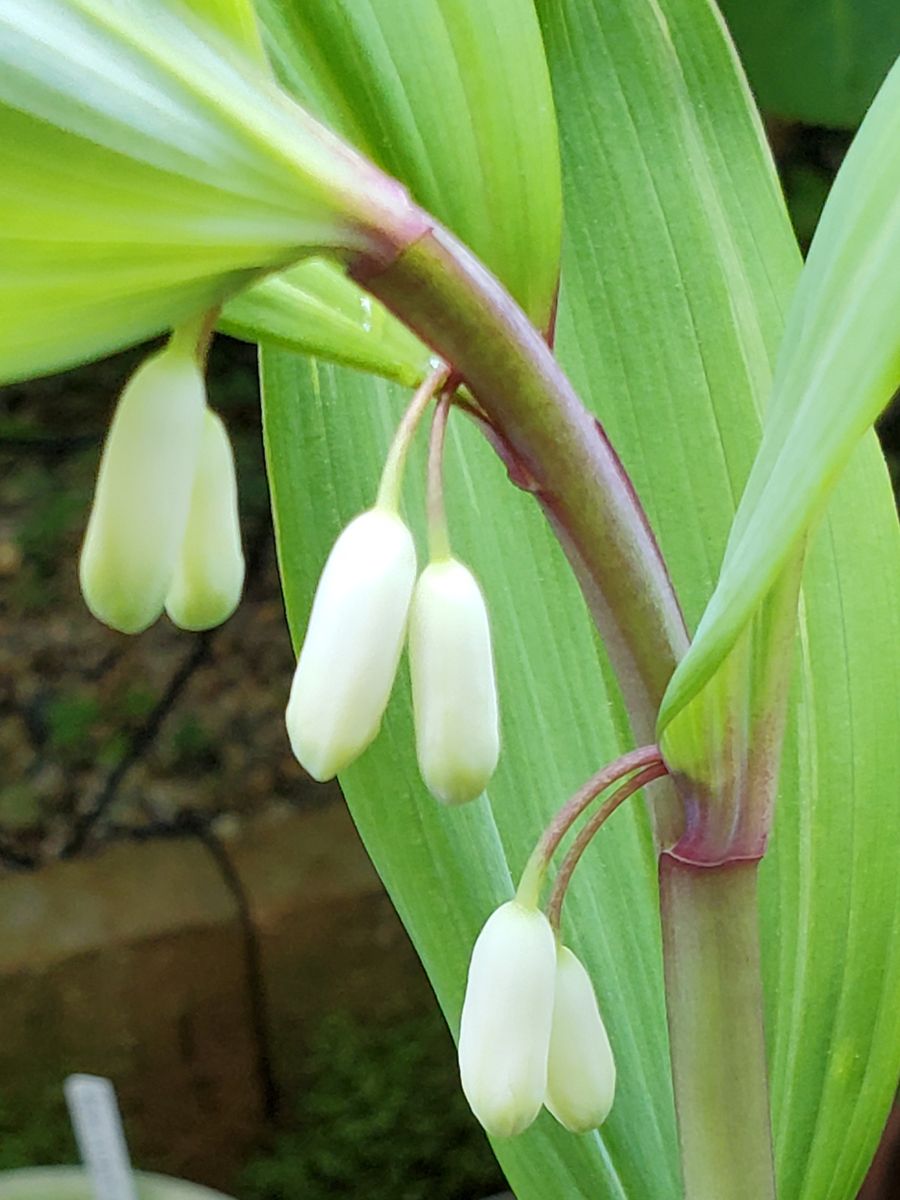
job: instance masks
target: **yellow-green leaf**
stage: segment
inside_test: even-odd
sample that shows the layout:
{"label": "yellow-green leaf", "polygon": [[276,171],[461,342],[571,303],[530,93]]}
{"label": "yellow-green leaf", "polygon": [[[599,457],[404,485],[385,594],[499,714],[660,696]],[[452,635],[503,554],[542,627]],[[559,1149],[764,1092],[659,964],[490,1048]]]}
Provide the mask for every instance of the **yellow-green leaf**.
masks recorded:
{"label": "yellow-green leaf", "polygon": [[355,285],[333,262],[310,257],[282,274],[271,276],[227,301],[217,327],[225,332],[249,341],[261,341],[356,367],[408,385],[416,385],[430,370],[431,356],[423,344],[377,301]]}
{"label": "yellow-green leaf", "polygon": [[558,280],[561,208],[558,150],[552,96],[540,33],[531,0],[352,0],[256,0],[266,46],[278,76],[309,109],[408,186],[416,200],[454,230],[494,270],[540,327],[550,324]]}
{"label": "yellow-green leaf", "polygon": [[4,319],[0,381],[49,371],[150,335],[220,301],[262,273],[288,264],[314,248],[374,249],[371,223],[396,231],[409,208],[403,190],[340,143],[276,88],[267,71],[239,52],[228,38],[176,7],[123,5],[113,0],[9,0],[0,9],[0,139],[5,153],[0,181],[0,303]]}

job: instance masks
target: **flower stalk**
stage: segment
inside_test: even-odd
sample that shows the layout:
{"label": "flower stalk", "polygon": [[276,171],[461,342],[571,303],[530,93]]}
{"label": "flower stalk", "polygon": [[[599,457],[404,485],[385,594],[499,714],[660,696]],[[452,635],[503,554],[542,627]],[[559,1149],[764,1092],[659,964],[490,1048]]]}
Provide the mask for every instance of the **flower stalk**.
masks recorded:
{"label": "flower stalk", "polygon": [[562,907],[573,873],[585,851],[602,826],[621,804],[646,785],[665,776],[668,770],[661,761],[649,765],[634,775],[614,791],[582,827],[565,857],[555,878],[547,906],[548,919],[555,931],[559,931]]}
{"label": "flower stalk", "polygon": [[430,373],[416,391],[402,418],[389,448],[379,485],[375,506],[394,513],[399,512],[402,486],[409,449],[418,426],[426,410],[447,381],[450,372],[441,364]]}
{"label": "flower stalk", "polygon": [[[498,281],[450,233],[432,221],[429,229],[387,266],[361,255],[351,265],[351,274],[447,362],[466,385],[542,507],[572,565],[618,677],[636,741],[645,743],[656,737],[656,719],[666,686],[690,639],[666,566],[632,485],[599,423],[579,400],[545,342]],[[686,885],[666,853],[683,835],[685,814],[696,803],[690,779],[681,776],[676,787],[661,783],[651,813],[661,862],[666,1000],[686,1200],[767,1200],[774,1192],[762,1015],[757,918],[754,867],[704,853],[704,845],[692,847],[703,865]],[[728,1119],[724,1136],[722,1085],[726,1082],[753,1116],[748,1123]],[[714,1182],[703,1166],[707,1147],[716,1166]],[[541,887],[540,866],[534,865],[528,887]],[[720,1160],[718,1151],[727,1144],[733,1153],[730,1165]],[[732,930],[737,930],[740,953],[735,953]],[[703,927],[705,937],[696,939],[691,931]],[[711,989],[721,1002],[709,1007]],[[706,1024],[693,1018],[702,1010]]]}
{"label": "flower stalk", "polygon": [[498,698],[487,604],[474,574],[452,555],[443,491],[443,456],[450,397],[446,391],[436,406],[430,436],[427,475],[427,512],[429,563],[417,582],[410,614],[409,657],[417,754],[421,775],[432,794],[444,804],[461,804],[476,799],[486,788],[496,768],[500,752]]}
{"label": "flower stalk", "polygon": [[655,744],[629,752],[603,767],[582,785],[557,812],[545,830],[531,855],[521,876],[518,893],[523,902],[537,903],[549,863],[566,834],[593,801],[605,790],[631,773],[661,763],[660,750]]}
{"label": "flower stalk", "polygon": [[429,231],[406,248],[388,267],[361,256],[352,266],[352,276],[381,301],[457,372],[533,481],[535,493],[570,558],[614,664],[640,741],[649,741],[654,735],[659,702],[676,663],[688,646],[688,636],[668,573],[643,510],[616,454],[594,416],[581,403],[542,336],[494,276],[449,232],[433,222]]}
{"label": "flower stalk", "polygon": [[429,445],[427,476],[427,514],[429,553],[432,561],[448,560],[451,556],[450,543],[443,489],[443,464],[444,446],[451,399],[445,395],[437,404],[434,414]]}

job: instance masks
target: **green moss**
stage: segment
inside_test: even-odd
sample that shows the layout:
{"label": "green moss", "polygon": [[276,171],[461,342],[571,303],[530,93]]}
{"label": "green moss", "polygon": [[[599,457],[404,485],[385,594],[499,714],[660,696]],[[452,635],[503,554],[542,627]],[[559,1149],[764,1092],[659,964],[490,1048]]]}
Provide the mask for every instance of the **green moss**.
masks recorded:
{"label": "green moss", "polygon": [[249,1164],[236,1190],[243,1200],[330,1200],[335,1196],[373,1200],[470,1200],[502,1190],[502,1177],[487,1142],[468,1109],[459,1088],[452,1045],[442,1021],[437,1015],[386,1026],[364,1026],[345,1017],[332,1017],[321,1026],[311,1049],[306,1082],[291,1128],[276,1136],[270,1147]]}
{"label": "green moss", "polygon": [[0,1098],[0,1171],[40,1165],[78,1162],[78,1156],[61,1087],[55,1086],[44,1091],[36,1091],[30,1102],[13,1104]]}
{"label": "green moss", "polygon": [[59,478],[62,471],[53,476],[43,471],[35,480],[34,494],[18,533],[18,540],[25,560],[31,564],[42,580],[52,578],[59,569],[59,561],[73,533],[82,523],[90,493],[88,487],[81,483]]}
{"label": "green moss", "polygon": [[50,746],[64,757],[69,753],[84,750],[101,715],[100,705],[96,698],[84,690],[73,691],[59,694],[51,699],[47,706],[47,721]]}
{"label": "green moss", "polygon": [[193,713],[188,713],[179,722],[172,733],[169,747],[173,766],[180,771],[213,771],[220,765],[219,745],[209,728]]}

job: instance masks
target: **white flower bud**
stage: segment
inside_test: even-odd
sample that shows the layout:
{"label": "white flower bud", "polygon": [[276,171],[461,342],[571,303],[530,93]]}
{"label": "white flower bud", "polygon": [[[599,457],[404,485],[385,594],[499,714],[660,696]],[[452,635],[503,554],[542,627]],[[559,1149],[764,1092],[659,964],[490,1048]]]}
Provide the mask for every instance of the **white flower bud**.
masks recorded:
{"label": "white flower bud", "polygon": [[513,900],[499,907],[487,921],[476,942],[471,961],[460,1027],[459,1058],[462,1087],[473,1112],[487,1132],[496,1137],[512,1136],[526,1129],[539,1113],[546,1091],[548,1051],[553,1009],[556,954],[554,935],[544,913]]}
{"label": "white flower bud", "polygon": [[430,791],[441,801],[453,805],[472,800],[484,790],[496,767],[499,754],[498,705],[489,624],[484,598],[472,573],[457,560],[433,561],[423,572],[416,587],[411,608],[409,649],[417,751],[420,771]]}
{"label": "white flower bud", "polygon": [[337,539],[320,578],[293,682],[286,715],[287,727],[294,754],[316,780],[328,780],[354,760],[377,736],[401,655],[416,572],[416,556],[412,534],[397,514],[376,508],[357,516]]}
{"label": "white flower bud", "polygon": [[556,981],[545,1103],[552,1115],[571,1132],[580,1133],[595,1129],[605,1121],[613,1104],[616,1078],[615,1064],[607,1033],[600,1014],[593,986],[585,968],[571,950],[560,945],[557,954]]}
{"label": "white flower bud", "polygon": [[206,405],[204,378],[196,359],[183,343],[172,343],[142,364],[128,382],[120,399],[103,449],[93,505],[80,558],[80,583],[86,603],[95,616],[120,632],[139,632],[154,622],[163,610],[186,527]]}
{"label": "white flower bud", "polygon": [[241,545],[236,477],[233,454],[227,433],[220,418],[207,408],[191,498],[188,520],[170,589],[166,598],[166,610],[174,623],[186,630],[204,630],[220,624],[232,614],[240,599],[244,577],[244,560]]}

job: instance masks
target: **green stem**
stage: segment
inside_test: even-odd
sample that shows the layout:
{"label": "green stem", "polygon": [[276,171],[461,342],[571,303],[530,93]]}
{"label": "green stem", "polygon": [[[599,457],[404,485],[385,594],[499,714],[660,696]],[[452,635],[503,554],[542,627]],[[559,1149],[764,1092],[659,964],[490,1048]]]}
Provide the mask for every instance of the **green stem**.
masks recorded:
{"label": "green stem", "polygon": [[[579,400],[544,341],[502,286],[450,233],[435,224],[387,267],[372,260],[356,260],[353,275],[444,359],[466,383],[512,458],[518,477],[529,481],[576,573],[616,671],[637,743],[656,740],[656,715],[669,679],[689,640],[664,562],[633,488],[598,422]],[[726,861],[712,868],[691,868],[663,855],[663,937],[675,1091],[688,1200],[771,1200],[774,1191],[761,1004],[754,866]],[[660,781],[653,814],[658,845],[666,850],[679,840],[685,809],[670,785]],[[684,780],[678,786],[687,809],[696,802]]]}
{"label": "green stem", "polygon": [[461,377],[533,483],[534,490],[572,562],[613,661],[640,743],[654,740],[656,715],[663,691],[689,640],[668,573],[633,487],[594,416],[581,403],[544,340],[496,278],[449,232],[436,225],[404,250],[387,269],[366,260],[354,263],[353,276],[441,356]]}
{"label": "green stem", "polygon": [[594,800],[604,791],[627,775],[652,765],[662,765],[660,749],[654,744],[631,751],[603,767],[585,782],[556,813],[542,834],[524,868],[516,894],[522,902],[536,907],[550,861],[566,834]]}
{"label": "green stem", "polygon": [[435,409],[430,436],[427,475],[427,514],[429,553],[431,561],[448,561],[451,557],[451,550],[444,498],[443,479],[443,460],[445,437],[450,405],[450,398],[445,394],[439,401]]}
{"label": "green stem", "polygon": [[448,377],[448,370],[442,365],[431,372],[416,391],[403,417],[391,443],[382,473],[375,505],[391,512],[399,511],[402,486],[408,452],[420,420],[428,405],[445,384]]}
{"label": "green stem", "polygon": [[664,853],[660,860],[660,886],[668,1021],[683,1175],[687,1200],[774,1200],[775,1193],[762,1010],[757,903],[757,862],[735,862],[714,867],[695,867]]}
{"label": "green stem", "polygon": [[547,907],[548,920],[555,931],[559,932],[563,902],[576,867],[588,846],[601,828],[621,804],[646,785],[667,775],[667,770],[662,762],[657,762],[642,770],[624,783],[602,804],[579,831],[577,836],[565,857],[554,880]]}
{"label": "green stem", "polygon": [[177,354],[186,357],[194,357],[204,366],[217,315],[218,308],[194,316],[173,328],[168,341],[168,348]]}

